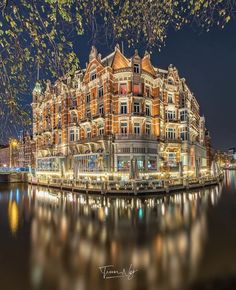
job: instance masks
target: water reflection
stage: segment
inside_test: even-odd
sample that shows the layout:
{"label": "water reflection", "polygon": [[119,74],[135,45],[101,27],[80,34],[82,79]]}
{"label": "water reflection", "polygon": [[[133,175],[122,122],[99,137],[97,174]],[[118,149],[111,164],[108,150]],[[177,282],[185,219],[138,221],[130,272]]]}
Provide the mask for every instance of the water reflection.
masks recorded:
{"label": "water reflection", "polygon": [[[194,280],[199,263],[207,237],[207,225],[206,216],[208,207],[216,205],[221,193],[221,187],[217,187],[186,193],[156,198],[116,198],[100,196],[91,196],[71,194],[32,187],[28,189],[28,197],[33,217],[31,229],[31,275],[32,285],[37,289],[85,290],[96,289],[146,289],[148,284],[148,289],[185,289],[190,282]],[[138,271],[130,282],[125,279],[113,280],[104,280],[97,267],[114,264],[117,269],[128,268],[131,263]]]}

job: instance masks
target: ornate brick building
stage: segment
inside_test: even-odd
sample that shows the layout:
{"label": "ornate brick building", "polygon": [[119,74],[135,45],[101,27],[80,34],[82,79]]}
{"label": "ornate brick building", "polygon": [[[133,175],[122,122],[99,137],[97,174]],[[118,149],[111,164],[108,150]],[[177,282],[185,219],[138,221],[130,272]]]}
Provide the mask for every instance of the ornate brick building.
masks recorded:
{"label": "ornate brick building", "polygon": [[82,178],[86,176],[97,178],[108,178],[129,178],[132,173],[134,178],[145,178],[166,173],[176,176],[183,175],[199,176],[207,171],[205,137],[205,119],[200,116],[199,104],[187,85],[185,79],[180,77],[176,68],[170,65],[167,70],[160,69],[153,66],[148,52],[141,58],[136,50],[132,58],[127,58],[116,45],[115,51],[103,59],[94,46],[92,48],[86,68],[76,72],[73,77],[69,76],[59,79],[52,85],[49,80],[43,85],[37,82],[33,94],[33,132],[36,145],[36,175],[52,175],[73,178]]}

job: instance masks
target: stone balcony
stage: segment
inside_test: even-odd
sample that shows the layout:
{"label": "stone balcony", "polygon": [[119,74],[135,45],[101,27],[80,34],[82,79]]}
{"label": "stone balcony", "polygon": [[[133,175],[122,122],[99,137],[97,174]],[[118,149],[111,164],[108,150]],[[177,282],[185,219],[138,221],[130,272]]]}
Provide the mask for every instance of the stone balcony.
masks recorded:
{"label": "stone balcony", "polygon": [[157,136],[153,135],[143,134],[116,134],[115,137],[116,140],[151,140],[153,141],[157,140]]}

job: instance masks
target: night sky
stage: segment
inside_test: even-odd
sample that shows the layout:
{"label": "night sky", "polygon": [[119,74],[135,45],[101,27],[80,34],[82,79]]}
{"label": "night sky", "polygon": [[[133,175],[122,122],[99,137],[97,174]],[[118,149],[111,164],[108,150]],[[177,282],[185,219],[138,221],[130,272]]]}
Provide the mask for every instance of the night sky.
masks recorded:
{"label": "night sky", "polygon": [[[186,78],[187,82],[200,104],[202,114],[206,117],[207,127],[210,131],[213,145],[216,149],[227,149],[236,145],[236,136],[235,132],[236,118],[236,95],[235,91],[236,79],[236,21],[233,21],[223,29],[216,28],[209,32],[200,31],[191,27],[187,27],[180,31],[170,31],[166,42],[166,46],[162,48],[161,52],[154,50],[152,56],[152,61],[155,66],[162,68],[167,68],[170,63],[178,68],[181,77]],[[86,36],[78,38],[77,46],[81,65],[83,68],[88,60],[88,55],[92,44]],[[113,50],[106,45],[96,44],[96,46],[103,57]],[[125,54],[131,56],[134,50],[128,50],[125,46]],[[139,48],[141,56],[144,48]]]}

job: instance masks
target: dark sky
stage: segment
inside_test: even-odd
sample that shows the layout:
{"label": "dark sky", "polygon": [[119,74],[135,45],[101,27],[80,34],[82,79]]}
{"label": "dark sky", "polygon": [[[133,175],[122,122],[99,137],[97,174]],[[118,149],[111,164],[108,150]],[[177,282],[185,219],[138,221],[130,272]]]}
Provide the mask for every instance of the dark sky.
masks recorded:
{"label": "dark sky", "polygon": [[[236,135],[235,131],[236,121],[236,95],[235,91],[236,81],[236,22],[233,21],[223,29],[216,28],[209,32],[199,32],[199,30],[189,27],[177,32],[171,31],[168,36],[165,47],[163,47],[161,52],[153,50],[152,60],[154,65],[161,68],[167,68],[169,64],[175,65],[178,69],[181,76],[186,78],[187,82],[200,104],[201,108],[201,113],[205,115],[208,129],[210,130],[214,147],[218,149],[228,149],[229,147],[236,146]],[[87,37],[78,38],[78,56],[83,67],[88,59],[88,55],[91,45]],[[96,45],[103,57],[112,51],[107,45]],[[126,50],[129,57],[134,50]]]}

